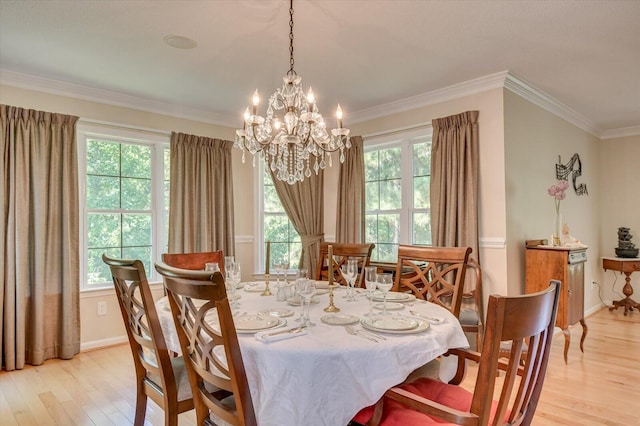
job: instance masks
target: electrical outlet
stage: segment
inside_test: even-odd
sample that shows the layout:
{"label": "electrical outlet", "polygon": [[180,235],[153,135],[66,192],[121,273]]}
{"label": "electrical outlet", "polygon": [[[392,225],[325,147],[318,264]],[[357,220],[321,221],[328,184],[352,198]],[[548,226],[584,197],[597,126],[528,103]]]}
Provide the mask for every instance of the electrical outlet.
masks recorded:
{"label": "electrical outlet", "polygon": [[98,316],[102,316],[107,315],[107,304],[105,301],[101,301],[97,303],[97,314]]}

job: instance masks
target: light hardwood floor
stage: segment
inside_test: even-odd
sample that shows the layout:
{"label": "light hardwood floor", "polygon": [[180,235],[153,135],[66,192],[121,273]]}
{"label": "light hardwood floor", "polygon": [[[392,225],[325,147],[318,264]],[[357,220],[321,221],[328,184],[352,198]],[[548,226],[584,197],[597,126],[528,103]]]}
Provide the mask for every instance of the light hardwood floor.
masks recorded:
{"label": "light hardwood floor", "polygon": [[[589,330],[583,355],[578,348],[581,326],[572,327],[572,340],[567,365],[563,360],[563,338],[561,334],[555,335],[550,363],[540,403],[533,425],[614,425],[619,426],[640,425],[640,313],[635,312],[625,318],[620,310],[613,312],[603,309],[586,319]],[[83,353],[69,361],[51,360],[39,367],[30,367],[17,371],[0,373],[0,425],[131,425],[134,414],[135,388],[132,382],[133,368],[129,346],[122,345]],[[163,425],[163,411],[150,401],[147,410],[147,425]],[[195,415],[191,412],[180,415],[180,425],[195,425]],[[464,385],[469,386],[475,372],[471,369]]]}

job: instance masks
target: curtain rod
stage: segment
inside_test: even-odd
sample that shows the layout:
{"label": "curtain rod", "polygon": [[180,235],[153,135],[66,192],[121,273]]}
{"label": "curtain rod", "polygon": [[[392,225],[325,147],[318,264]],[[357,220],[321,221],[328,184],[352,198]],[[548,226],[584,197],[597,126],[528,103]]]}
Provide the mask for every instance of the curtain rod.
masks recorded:
{"label": "curtain rod", "polygon": [[140,127],[129,125],[98,120],[85,118],[79,118],[78,123],[79,124],[99,125],[119,129],[131,130],[140,131],[163,136],[170,136],[172,132],[168,131],[163,131],[155,129]]}
{"label": "curtain rod", "polygon": [[431,121],[427,123],[420,123],[412,125],[379,132],[363,135],[363,139],[367,138],[371,138],[383,136],[387,136],[395,134],[413,130],[426,129],[432,129]]}

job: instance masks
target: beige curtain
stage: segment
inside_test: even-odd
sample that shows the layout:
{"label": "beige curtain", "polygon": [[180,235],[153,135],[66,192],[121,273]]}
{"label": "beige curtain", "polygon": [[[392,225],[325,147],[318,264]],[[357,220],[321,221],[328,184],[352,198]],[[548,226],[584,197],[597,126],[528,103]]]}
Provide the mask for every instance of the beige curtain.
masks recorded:
{"label": "beige curtain", "polygon": [[365,190],[363,137],[359,136],[350,137],[352,148],[345,150],[345,162],[340,165],[337,196],[336,241],[343,243],[365,243]]}
{"label": "beige curtain", "polygon": [[79,215],[76,128],[77,117],[0,105],[0,139],[2,160],[2,181],[0,188],[2,207],[0,211],[0,294],[2,342],[0,357],[2,367],[8,370],[21,369],[27,364],[39,365],[51,358],[71,359],[80,349],[79,296]]}
{"label": "beige curtain", "polygon": [[324,174],[322,169],[317,175],[313,171],[310,177],[291,185],[276,178],[276,174],[269,168],[276,191],[287,215],[295,229],[301,237],[303,257],[302,264],[308,271],[308,277],[316,276],[320,242],[324,240],[323,218],[324,214],[324,196],[323,192]]}
{"label": "beige curtain", "polygon": [[478,169],[479,160],[478,111],[469,111],[456,115],[433,120],[432,158],[430,191],[431,197],[432,245],[437,246],[468,246],[474,249],[471,256],[479,262],[478,239]]}
{"label": "beige curtain", "polygon": [[233,142],[172,132],[170,149],[171,155],[168,249],[170,253],[180,253],[222,250],[225,255],[235,255],[234,238],[234,217],[231,149]]}

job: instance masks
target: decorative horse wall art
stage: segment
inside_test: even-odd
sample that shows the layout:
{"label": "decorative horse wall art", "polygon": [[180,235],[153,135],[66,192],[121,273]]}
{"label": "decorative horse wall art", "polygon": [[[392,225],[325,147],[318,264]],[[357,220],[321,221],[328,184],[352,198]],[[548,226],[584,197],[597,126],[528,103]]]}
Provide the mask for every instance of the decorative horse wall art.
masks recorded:
{"label": "decorative horse wall art", "polygon": [[559,180],[563,180],[568,181],[569,174],[571,174],[573,186],[576,195],[588,195],[587,185],[583,183],[577,184],[576,182],[577,178],[581,176],[582,172],[582,164],[578,153],[575,153],[569,161],[565,164],[562,163],[560,155],[558,158],[558,162],[556,165],[556,178]]}

